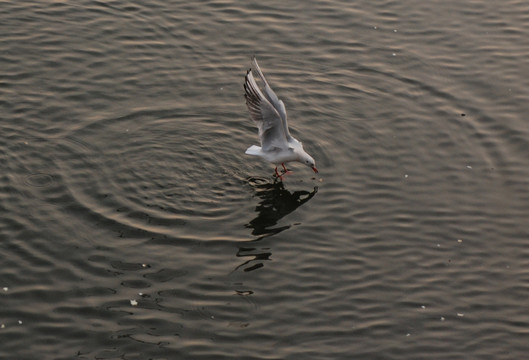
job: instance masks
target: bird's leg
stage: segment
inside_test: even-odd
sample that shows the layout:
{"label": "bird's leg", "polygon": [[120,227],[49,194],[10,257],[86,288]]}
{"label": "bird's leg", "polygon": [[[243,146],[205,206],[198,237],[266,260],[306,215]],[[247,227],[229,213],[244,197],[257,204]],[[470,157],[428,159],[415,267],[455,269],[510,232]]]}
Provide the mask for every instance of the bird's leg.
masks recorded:
{"label": "bird's leg", "polygon": [[281,182],[283,179],[282,175],[279,174],[276,166],[275,171],[276,179],[278,178]]}
{"label": "bird's leg", "polygon": [[286,168],[284,163],[283,163],[281,164],[284,170],[284,173],[282,174],[290,174],[293,172],[291,171]]}

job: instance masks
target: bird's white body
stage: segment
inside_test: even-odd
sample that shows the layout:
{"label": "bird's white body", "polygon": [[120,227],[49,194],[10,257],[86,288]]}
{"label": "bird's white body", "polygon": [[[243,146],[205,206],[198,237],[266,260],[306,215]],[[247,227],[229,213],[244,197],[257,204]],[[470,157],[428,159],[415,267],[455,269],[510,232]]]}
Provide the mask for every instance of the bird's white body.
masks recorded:
{"label": "bird's white body", "polygon": [[253,145],[247,149],[245,153],[251,155],[258,156],[276,165],[277,166],[281,164],[296,161],[300,158],[300,154],[297,153],[292,149],[283,150],[277,149],[273,151],[266,151],[268,152],[263,151],[261,147]]}
{"label": "bird's white body", "polygon": [[[290,135],[288,127],[286,109],[284,104],[277,96],[270,87],[258,65],[254,57],[252,63],[253,67],[247,73],[244,86],[246,102],[251,116],[258,128],[259,137],[261,142],[261,147],[253,145],[246,150],[246,154],[258,156],[276,165],[276,175],[277,173],[277,166],[290,162],[300,162],[310,167],[316,172],[315,161],[303,148],[302,143]],[[252,70],[256,71],[264,85],[264,93],[260,90],[252,74]]]}

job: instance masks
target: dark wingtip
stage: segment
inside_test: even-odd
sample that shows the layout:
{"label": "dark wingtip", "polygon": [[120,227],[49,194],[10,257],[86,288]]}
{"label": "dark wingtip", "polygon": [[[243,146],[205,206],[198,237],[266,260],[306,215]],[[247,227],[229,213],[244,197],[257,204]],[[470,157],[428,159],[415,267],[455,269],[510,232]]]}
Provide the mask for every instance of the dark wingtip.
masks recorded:
{"label": "dark wingtip", "polygon": [[245,77],[245,83],[244,81],[243,85],[245,92],[247,91],[248,75],[250,74],[251,70],[252,69],[248,69],[246,74]]}

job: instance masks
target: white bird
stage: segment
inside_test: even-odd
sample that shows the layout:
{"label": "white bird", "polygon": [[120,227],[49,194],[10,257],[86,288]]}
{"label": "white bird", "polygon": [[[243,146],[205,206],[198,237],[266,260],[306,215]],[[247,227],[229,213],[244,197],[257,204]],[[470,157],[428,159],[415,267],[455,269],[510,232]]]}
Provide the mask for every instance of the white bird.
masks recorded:
{"label": "white bird", "polygon": [[[286,109],[284,103],[277,96],[271,88],[265,78],[254,56],[252,60],[252,68],[247,71],[244,86],[246,102],[251,118],[257,125],[261,146],[252,145],[246,150],[246,154],[258,156],[276,165],[275,174],[281,179],[277,169],[280,164],[287,173],[287,170],[284,163],[297,161],[309,166],[316,173],[318,172],[314,160],[309,154],[305,152],[300,141],[291,136],[288,127]],[[260,90],[252,74],[252,70],[255,70],[264,85],[264,93]]]}

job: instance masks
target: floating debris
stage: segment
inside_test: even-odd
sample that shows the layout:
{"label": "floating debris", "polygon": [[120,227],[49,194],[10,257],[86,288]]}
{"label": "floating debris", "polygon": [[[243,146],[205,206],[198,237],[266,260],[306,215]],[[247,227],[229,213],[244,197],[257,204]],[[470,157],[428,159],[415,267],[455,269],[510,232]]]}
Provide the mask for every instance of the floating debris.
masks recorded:
{"label": "floating debris", "polygon": [[20,320],[18,320],[18,324],[22,325],[20,324],[24,323]]}
{"label": "floating debris", "polygon": [[472,169],[472,166],[469,165],[465,166],[469,169]]}
{"label": "floating debris", "polygon": [[458,239],[457,241],[458,243],[462,243],[464,241],[462,239]]}
{"label": "floating debris", "polygon": [[407,178],[410,176],[407,174],[405,174],[404,177]]}
{"label": "floating debris", "polygon": [[377,28],[377,26],[372,27],[376,30]]}
{"label": "floating debris", "polygon": [[396,53],[394,52],[393,51],[392,56],[396,56]]}
{"label": "floating debris", "polygon": [[445,321],[445,317],[441,317],[440,319],[441,321]]}
{"label": "floating debris", "polygon": [[8,287],[3,287],[3,291],[6,292],[8,291]]}
{"label": "floating debris", "polygon": [[395,33],[399,30],[396,29],[394,29],[393,32]]}
{"label": "floating debris", "polygon": [[406,336],[408,337],[412,334],[409,333],[407,333]]}
{"label": "floating debris", "polygon": [[427,307],[424,305],[422,305],[421,308],[424,309]]}
{"label": "floating debris", "polygon": [[135,300],[130,300],[130,304],[133,306],[137,306],[138,304],[139,303]]}
{"label": "floating debris", "polygon": [[457,313],[457,316],[460,317],[464,317],[464,314],[462,313]]}
{"label": "floating debris", "polygon": [[1,328],[3,328],[1,329],[5,328],[5,324],[1,324],[0,327]]}

